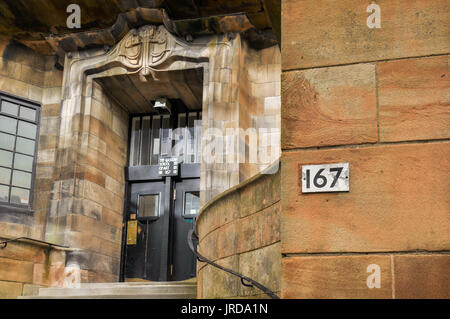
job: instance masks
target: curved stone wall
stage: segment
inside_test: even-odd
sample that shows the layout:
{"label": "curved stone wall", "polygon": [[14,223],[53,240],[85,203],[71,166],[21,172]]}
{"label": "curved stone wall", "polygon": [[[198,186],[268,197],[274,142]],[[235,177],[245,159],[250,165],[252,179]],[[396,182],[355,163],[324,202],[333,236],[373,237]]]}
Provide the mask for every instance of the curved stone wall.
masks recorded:
{"label": "curved stone wall", "polygon": [[[278,294],[280,290],[281,266],[280,231],[280,172],[272,175],[259,174],[221,194],[204,206],[197,219],[197,227],[199,235],[199,252],[205,257],[255,280],[259,282]],[[252,298],[267,297],[257,289],[243,286],[239,278],[204,263],[199,263],[197,271],[198,285],[198,298]]]}

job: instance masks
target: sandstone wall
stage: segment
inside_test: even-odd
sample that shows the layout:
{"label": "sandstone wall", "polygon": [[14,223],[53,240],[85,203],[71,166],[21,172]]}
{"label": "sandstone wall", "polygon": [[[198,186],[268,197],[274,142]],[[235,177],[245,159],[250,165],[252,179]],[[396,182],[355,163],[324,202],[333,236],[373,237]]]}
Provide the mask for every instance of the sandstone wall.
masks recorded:
{"label": "sandstone wall", "polygon": [[[272,175],[257,175],[225,192],[209,203],[203,208],[197,220],[197,224],[199,235],[199,252],[207,258],[223,266],[256,280],[276,293],[280,292],[281,262],[280,235],[279,225],[280,217],[280,173]],[[198,298],[263,298],[268,297],[255,288],[249,288],[241,285],[239,277],[234,276],[204,263],[199,263],[197,275],[198,285]]]}
{"label": "sandstone wall", "polygon": [[[450,255],[449,197],[450,119],[449,107],[450,101],[449,57],[450,47],[450,8],[447,0],[417,1],[376,1],[381,9],[381,29],[369,29],[366,24],[368,2],[352,0],[339,1],[285,0],[282,5],[282,101],[281,236],[282,268],[281,297],[290,298],[448,298]],[[301,194],[301,165],[350,162],[350,193]],[[373,271],[370,265],[380,266],[381,286],[369,288],[366,281]]]}
{"label": "sandstone wall", "polygon": [[[207,163],[204,151],[201,173],[201,203],[205,204],[210,200],[224,191],[242,182],[258,173],[279,157],[279,146],[273,153],[273,158],[263,163],[258,159],[253,162],[249,162],[249,136],[240,136],[234,131],[226,131],[230,129],[241,129],[245,132],[249,128],[254,128],[257,133],[260,128],[280,129],[280,93],[281,55],[278,47],[274,46],[261,50],[253,50],[238,33],[234,38],[229,39],[225,36],[220,36],[209,41],[209,68],[204,81],[203,106],[203,137],[202,146],[203,150],[214,139],[205,139],[205,132],[212,129],[217,129],[224,137],[224,147],[222,152],[215,152],[215,158],[212,163]],[[258,150],[264,150],[268,147],[261,147],[263,141],[258,141]],[[228,150],[234,146],[234,157]],[[235,144],[225,144],[233,138]],[[238,143],[242,143],[244,149],[240,148]],[[239,159],[245,156],[245,160]]]}
{"label": "sandstone wall", "polygon": [[[58,159],[55,165],[56,176],[52,184],[52,196],[47,221],[46,240],[82,250],[78,262],[82,270],[81,282],[117,282],[120,269],[120,254],[122,231],[122,220],[125,197],[125,182],[124,169],[127,157],[128,125],[128,113],[117,103],[108,96],[99,84],[94,81],[87,98],[87,103],[84,107],[78,106],[80,111],[69,114],[61,114],[62,123],[59,135]],[[69,126],[68,133],[64,128]]]}
{"label": "sandstone wall", "polygon": [[33,211],[33,215],[21,214],[0,214],[0,234],[17,237],[26,236],[40,239],[44,239],[46,213],[49,206],[50,196],[50,183],[53,178],[53,165],[55,157],[56,139],[59,123],[60,100],[62,81],[62,71],[55,68],[55,57],[38,55],[28,48],[5,38],[0,38],[0,91],[41,104],[40,132],[38,143],[38,153],[36,164],[35,186]]}
{"label": "sandstone wall", "polygon": [[[0,299],[13,299],[19,296],[37,294],[39,287],[58,286],[62,286],[65,277],[66,251],[55,249],[29,242],[10,242],[4,249],[2,244],[0,247]],[[0,241],[7,239],[0,236]]]}

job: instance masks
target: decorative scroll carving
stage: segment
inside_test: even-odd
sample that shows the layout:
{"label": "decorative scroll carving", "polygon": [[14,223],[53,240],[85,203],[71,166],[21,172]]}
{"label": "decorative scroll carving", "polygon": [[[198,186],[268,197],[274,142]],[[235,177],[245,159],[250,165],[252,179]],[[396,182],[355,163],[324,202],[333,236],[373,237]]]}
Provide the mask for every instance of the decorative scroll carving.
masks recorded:
{"label": "decorative scroll carving", "polygon": [[127,64],[131,67],[141,67],[140,75],[145,76],[150,74],[154,75],[155,68],[159,65],[165,62],[175,48],[176,44],[181,44],[162,26],[147,25],[129,32],[118,46],[118,55],[126,59],[125,64]]}

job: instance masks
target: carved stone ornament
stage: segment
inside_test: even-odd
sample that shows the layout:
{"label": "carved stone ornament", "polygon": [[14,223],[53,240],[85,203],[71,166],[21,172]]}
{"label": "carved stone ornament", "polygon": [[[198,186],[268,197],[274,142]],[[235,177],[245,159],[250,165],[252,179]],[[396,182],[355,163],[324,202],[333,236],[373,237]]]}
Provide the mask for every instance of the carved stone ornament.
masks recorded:
{"label": "carved stone ornament", "polygon": [[144,76],[152,74],[157,66],[163,64],[171,54],[177,44],[182,45],[162,26],[147,25],[129,32],[117,47],[119,56],[125,58],[124,64],[130,67],[141,67],[140,74]]}

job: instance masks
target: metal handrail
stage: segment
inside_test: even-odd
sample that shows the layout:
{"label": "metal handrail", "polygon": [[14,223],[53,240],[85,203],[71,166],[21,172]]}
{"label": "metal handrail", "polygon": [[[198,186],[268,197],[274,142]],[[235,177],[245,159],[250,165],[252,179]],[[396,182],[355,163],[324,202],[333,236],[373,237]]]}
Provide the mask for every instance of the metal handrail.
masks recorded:
{"label": "metal handrail", "polygon": [[3,249],[7,247],[8,243],[16,241],[21,241],[23,240],[30,241],[38,243],[42,245],[46,245],[50,247],[55,247],[63,249],[70,249],[70,247],[56,244],[50,243],[43,241],[27,237],[19,237],[15,238],[9,239],[2,241],[0,241],[0,249]]}
{"label": "metal handrail", "polygon": [[[193,236],[198,240],[198,235],[196,231],[196,226],[192,229],[188,232],[188,243],[189,247],[196,257],[199,262],[203,262],[229,273],[240,278],[241,280],[241,284],[247,287],[256,287],[271,298],[274,299],[281,299],[276,294],[266,287],[252,279],[225,267],[219,265],[201,255],[194,247]],[[245,283],[248,282],[249,284]]]}

